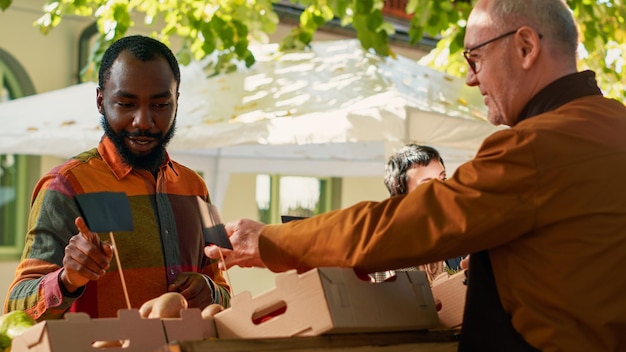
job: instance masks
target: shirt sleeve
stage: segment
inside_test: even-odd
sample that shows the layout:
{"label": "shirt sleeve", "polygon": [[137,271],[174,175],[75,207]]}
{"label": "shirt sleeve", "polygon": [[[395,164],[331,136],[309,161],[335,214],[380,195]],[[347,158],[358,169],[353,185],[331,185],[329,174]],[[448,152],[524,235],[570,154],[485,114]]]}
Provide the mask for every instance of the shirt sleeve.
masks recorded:
{"label": "shirt sleeve", "polygon": [[212,291],[212,304],[218,304],[227,309],[230,305],[230,298],[231,296],[228,285],[224,284],[219,285],[215,283],[211,277],[205,275],[205,278]]}
{"label": "shirt sleeve", "polygon": [[259,239],[259,248],[262,259],[269,269],[276,272],[296,269],[300,272],[323,266],[353,267],[368,272],[408,267],[446,259],[494,247],[520,236],[531,229],[535,218],[534,196],[537,187],[535,153],[529,143],[533,138],[533,134],[507,129],[495,133],[485,140],[475,159],[460,166],[451,178],[445,182],[434,180],[422,185],[407,195],[394,197],[378,202],[361,202],[347,208],[326,213],[307,219],[279,225],[265,225]]}
{"label": "shirt sleeve", "polygon": [[74,224],[74,219],[80,214],[73,198],[71,188],[64,178],[57,175],[48,175],[40,181],[35,190],[29,219],[24,251],[13,281],[10,286],[4,309],[5,312],[16,310],[24,310],[38,321],[49,319],[61,318],[83,291],[83,289],[72,295],[64,295],[58,278],[61,271],[65,247],[72,235],[78,232]]}
{"label": "shirt sleeve", "polygon": [[221,305],[226,308],[230,306],[230,299],[231,295],[230,292],[231,288],[225,278],[224,273],[218,266],[219,260],[206,257],[203,252],[199,255],[202,257],[203,265],[201,272],[205,277],[212,291],[212,303]]}

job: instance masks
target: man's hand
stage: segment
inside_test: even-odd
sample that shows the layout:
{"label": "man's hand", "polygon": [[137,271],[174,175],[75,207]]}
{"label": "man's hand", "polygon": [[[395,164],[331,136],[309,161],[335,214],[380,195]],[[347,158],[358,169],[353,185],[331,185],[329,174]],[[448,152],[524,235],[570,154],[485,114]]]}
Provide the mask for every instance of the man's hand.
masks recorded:
{"label": "man's hand", "polygon": [[168,291],[181,293],[187,301],[190,308],[196,308],[203,309],[212,303],[212,290],[205,277],[202,274],[194,272],[184,272],[177,275],[173,282],[168,287]]}
{"label": "man's hand", "polygon": [[113,250],[110,244],[102,242],[97,234],[90,231],[82,217],[79,217],[74,221],[80,233],[71,237],[69,242],[65,249],[65,254],[63,260],[63,265],[64,269],[61,274],[61,280],[68,292],[73,292],[85,285],[91,280],[98,280],[109,269],[112,256]]}
{"label": "man's hand", "polygon": [[461,269],[468,269],[469,267],[469,255],[466,256],[466,257],[461,260],[460,265]]}
{"label": "man's hand", "polygon": [[[224,270],[235,265],[242,267],[266,267],[261,259],[258,244],[259,237],[262,229],[265,224],[249,219],[241,219],[236,221],[225,224],[226,229],[233,247],[233,250],[226,249],[222,248],[221,250],[224,257],[224,261],[220,261],[219,265],[220,269]],[[205,247],[204,252],[209,258],[216,259],[221,259],[218,247],[213,245]]]}

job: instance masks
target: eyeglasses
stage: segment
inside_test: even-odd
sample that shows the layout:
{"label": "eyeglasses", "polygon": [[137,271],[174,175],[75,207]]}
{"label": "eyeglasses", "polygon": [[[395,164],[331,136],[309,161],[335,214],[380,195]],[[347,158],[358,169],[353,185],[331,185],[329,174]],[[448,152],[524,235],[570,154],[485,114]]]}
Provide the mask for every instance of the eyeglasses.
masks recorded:
{"label": "eyeglasses", "polygon": [[[514,34],[520,29],[518,29],[508,32],[477,45],[464,51],[463,50],[463,55],[474,74],[477,74],[476,66],[476,62],[471,58],[471,52],[484,46],[493,42]],[[541,34],[540,37],[541,39]]]}

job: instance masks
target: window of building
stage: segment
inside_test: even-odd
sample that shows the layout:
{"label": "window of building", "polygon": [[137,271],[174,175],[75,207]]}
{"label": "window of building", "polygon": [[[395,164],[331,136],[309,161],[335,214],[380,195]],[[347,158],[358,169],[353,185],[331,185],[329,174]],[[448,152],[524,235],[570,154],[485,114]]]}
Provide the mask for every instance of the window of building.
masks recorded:
{"label": "window of building", "polygon": [[262,174],[257,176],[256,183],[256,196],[259,221],[269,224],[281,222],[281,216],[287,216],[308,217],[339,208],[340,179],[334,178],[322,178],[298,176],[270,175]]}
{"label": "window of building", "polygon": [[14,155],[0,155],[0,246],[14,246],[16,241],[17,224],[16,220],[18,216],[18,202],[17,198],[19,183],[18,177],[20,162],[20,158]]}
{"label": "window of building", "polygon": [[[32,189],[39,175],[39,157],[22,155],[0,155],[0,259],[17,259],[21,255],[27,226],[27,220]],[[23,68],[6,52],[0,49],[0,102],[35,93],[32,84]]]}

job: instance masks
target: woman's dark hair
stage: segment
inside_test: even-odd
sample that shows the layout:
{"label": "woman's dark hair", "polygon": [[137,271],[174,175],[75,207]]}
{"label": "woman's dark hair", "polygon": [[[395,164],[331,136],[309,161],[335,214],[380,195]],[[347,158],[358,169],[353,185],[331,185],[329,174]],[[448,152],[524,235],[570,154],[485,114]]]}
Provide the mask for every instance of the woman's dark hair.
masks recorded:
{"label": "woman's dark hair", "polygon": [[407,194],[407,171],[416,165],[423,166],[428,166],[434,160],[438,160],[445,167],[444,162],[437,150],[431,147],[415,144],[407,144],[389,158],[386,167],[384,182],[391,196]]}

